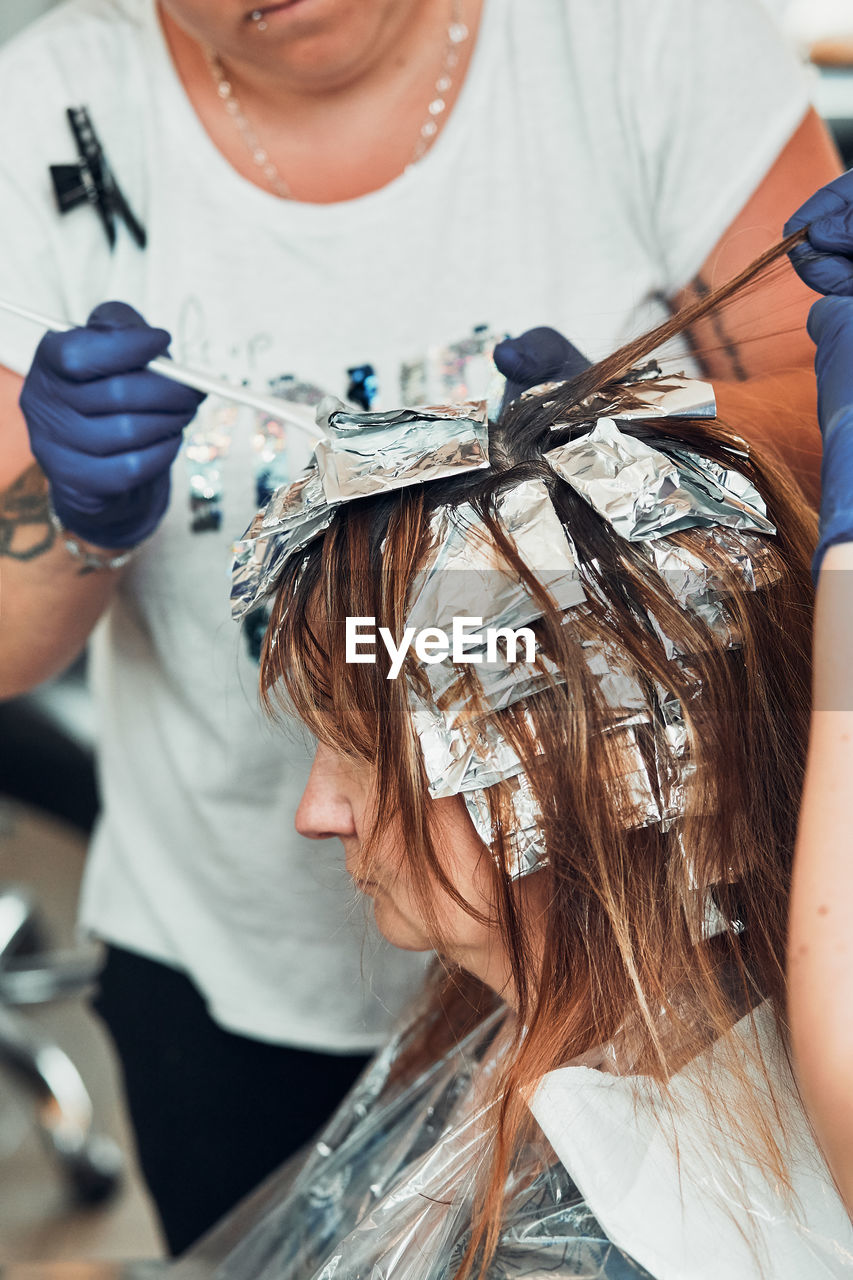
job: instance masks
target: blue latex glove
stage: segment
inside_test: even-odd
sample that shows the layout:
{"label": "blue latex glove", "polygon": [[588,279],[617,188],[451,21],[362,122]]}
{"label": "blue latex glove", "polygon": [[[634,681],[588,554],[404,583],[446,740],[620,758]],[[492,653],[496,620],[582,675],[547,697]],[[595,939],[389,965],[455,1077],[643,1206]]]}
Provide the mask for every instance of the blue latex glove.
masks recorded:
{"label": "blue latex glove", "polygon": [[796,246],[790,253],[791,262],[804,282],[817,292],[841,296],[853,296],[853,169],[822,188],[805,202],[785,225],[785,236],[809,224],[808,241]]}
{"label": "blue latex glove", "polygon": [[818,416],[823,438],[823,453],[821,471],[821,498],[818,546],[813,563],[813,574],[816,581],[826,549],[834,544],[853,540],[853,297],[828,297],[816,302],[809,315],[808,332],[817,345],[815,364],[818,387]]}
{"label": "blue latex glove", "polygon": [[46,335],[40,343],[20,397],[34,455],[48,479],[55,513],[67,531],[99,547],[121,549],[133,546],[153,532],[167,508],[170,483],[170,467],[180,447],[184,426],[193,418],[204,396],[144,368],[151,359],[166,353],[171,337],[165,330],[150,327],[132,307],[119,302],[107,302],[93,310],[85,327]]}
{"label": "blue latex glove", "polygon": [[507,380],[502,406],[504,408],[520,396],[522,392],[543,382],[568,380],[590,367],[590,363],[560,332],[548,327],[538,327],[527,331],[518,337],[504,340],[495,347],[493,355],[495,365]]}

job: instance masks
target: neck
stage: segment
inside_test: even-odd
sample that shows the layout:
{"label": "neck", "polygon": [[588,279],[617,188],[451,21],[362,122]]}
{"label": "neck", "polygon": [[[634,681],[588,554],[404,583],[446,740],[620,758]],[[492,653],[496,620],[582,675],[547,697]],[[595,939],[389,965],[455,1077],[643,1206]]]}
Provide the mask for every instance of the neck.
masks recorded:
{"label": "neck", "polygon": [[[351,12],[344,6],[335,21],[292,23],[292,30],[276,32],[271,21],[268,31],[258,32],[254,26],[214,26],[206,21],[192,21],[172,10],[168,0],[160,0],[161,22],[175,62],[184,77],[201,73],[204,45],[214,49],[243,96],[262,108],[286,111],[329,103],[337,106],[403,79],[417,78],[422,68],[431,73],[438,52],[443,46],[452,10],[451,0],[400,0]],[[480,0],[465,0],[471,11],[479,9]]]}
{"label": "neck", "polygon": [[[215,145],[242,176],[269,190],[271,181],[263,177],[217,90],[204,48],[212,49],[251,129],[295,200],[328,204],[353,198],[385,186],[420,156],[417,149],[422,136],[430,146],[438,131],[423,133],[447,56],[450,20],[456,10],[454,0],[305,0],[284,14],[295,15],[277,26],[271,13],[267,31],[258,32],[246,16],[227,19],[195,0],[159,0],[164,33],[176,69],[193,108]],[[440,91],[445,108],[437,122],[440,129],[451,113],[466,76],[484,0],[458,0],[469,36],[454,47],[450,89]],[[186,14],[198,10],[192,21]]]}

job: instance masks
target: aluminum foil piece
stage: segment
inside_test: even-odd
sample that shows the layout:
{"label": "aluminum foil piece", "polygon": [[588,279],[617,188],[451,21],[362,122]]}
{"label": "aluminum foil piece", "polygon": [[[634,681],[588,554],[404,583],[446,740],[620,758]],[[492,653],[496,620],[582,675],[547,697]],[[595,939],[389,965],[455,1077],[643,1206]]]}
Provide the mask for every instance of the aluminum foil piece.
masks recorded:
{"label": "aluminum foil piece", "polygon": [[232,584],[232,617],[240,619],[272,591],[285,562],[330,525],[336,507],[342,502],[488,466],[488,423],[485,401],[384,413],[356,413],[334,397],[324,397],[317,409],[317,421],[329,434],[329,439],[316,444],[313,461],[298,480],[277,490],[234,548]]}
{"label": "aluminum foil piece", "polygon": [[330,397],[318,408],[318,425],[326,431],[328,439],[318,442],[314,450],[328,502],[338,503],[488,467],[488,422],[486,401],[471,401],[458,404],[398,410],[382,413],[357,413]]}
{"label": "aluminum foil piece", "polygon": [[644,541],[689,528],[720,525],[767,534],[775,534],[775,527],[766,519],[766,506],[757,491],[743,474],[701,457],[693,451],[675,447],[667,454],[620,430],[614,419],[601,418],[591,432],[546,452],[545,457],[557,473],[628,541]]}
{"label": "aluminum foil piece", "polygon": [[465,726],[464,732],[456,728],[448,728],[438,708],[426,701],[410,688],[409,692],[410,708],[415,728],[419,738],[431,798],[443,798],[493,786],[523,772],[521,760],[511,744],[503,737],[495,720],[487,717]]}
{"label": "aluminum foil piece", "polygon": [[495,507],[498,518],[524,562],[548,591],[558,608],[566,609],[582,602],[586,597],[580,582],[576,549],[554,509],[544,482],[538,479],[530,479],[517,484],[499,496]]}
{"label": "aluminum foil piece", "polygon": [[312,463],[296,481],[277,490],[265,508],[258,513],[241,540],[234,545],[231,598],[232,616],[239,620],[273,590],[285,563],[331,524],[335,508],[327,503],[318,469]]}
{"label": "aluminum foil piece", "polygon": [[[689,783],[695,772],[695,763],[689,756],[689,738],[681,701],[657,682],[635,716],[614,724],[608,732],[613,735],[613,746],[619,766],[611,783],[626,826],[636,828],[657,825],[665,832],[686,814]],[[653,758],[649,760],[641,748],[636,728],[643,723],[652,726]]]}
{"label": "aluminum foil piece", "polygon": [[656,725],[655,748],[658,793],[661,803],[660,825],[664,831],[685,815],[687,804],[689,783],[695,774],[695,762],[688,756],[689,744],[687,727],[681,702],[675,695],[658,685],[656,691],[659,719]]}
{"label": "aluminum foil piece", "polygon": [[549,864],[542,827],[542,815],[527,775],[523,773],[518,775],[509,782],[511,813],[510,849],[511,861],[505,870],[512,880],[518,880]]}
{"label": "aluminum foil piece", "polygon": [[[649,376],[631,386],[631,399],[637,403],[627,405],[615,400],[595,413],[594,417],[613,417],[623,421],[664,417],[669,418],[716,418],[716,399],[713,384],[681,375],[662,375],[657,365],[647,366]],[[594,399],[583,402],[584,406],[594,407]]]}
{"label": "aluminum foil piece", "polygon": [[[431,797],[461,794],[480,838],[488,845],[494,843],[487,789],[504,782],[512,811],[509,823],[512,860],[507,872],[514,880],[543,866],[546,855],[540,815],[527,774],[516,751],[504,737],[493,714],[466,716],[454,701],[440,707],[431,699],[423,698],[410,688],[410,705],[421,748]],[[586,660],[614,714],[608,731],[619,736],[621,794],[627,826],[641,827],[656,822],[667,827],[683,814],[688,774],[678,763],[686,747],[686,731],[678,700],[668,696],[657,708],[639,682],[600,646],[589,643]],[[650,775],[636,739],[636,726],[653,723],[661,741],[656,747],[655,767]],[[519,700],[510,694],[509,706]],[[542,690],[539,684],[528,696]]]}
{"label": "aluminum foil piece", "polygon": [[622,765],[621,771],[607,788],[615,793],[613,798],[621,811],[621,817],[625,827],[640,828],[660,823],[663,817],[657,786],[657,778],[651,775],[637,738],[636,731],[633,727],[627,727],[618,731],[617,746]]}
{"label": "aluminum foil piece", "polygon": [[563,681],[560,669],[546,657],[539,655],[536,663],[503,659],[493,662],[486,661],[463,674],[449,659],[429,669],[428,674],[433,699],[440,708],[446,727],[451,729],[505,709]]}
{"label": "aluminum foil piece", "polygon": [[620,655],[615,654],[609,643],[584,641],[585,658],[588,668],[597,679],[599,690],[605,703],[614,713],[612,727],[648,722],[649,718],[649,706],[647,694],[633,673],[625,669],[624,663]]}
{"label": "aluminum foil piece", "polygon": [[[526,774],[521,773],[507,783],[510,810],[508,831],[509,857],[507,865],[498,865],[513,880],[518,880],[540,869],[548,864],[541,819],[541,812]],[[464,793],[463,800],[479,837],[487,847],[492,847],[496,838],[487,795],[484,790]]]}
{"label": "aluminum foil piece", "polygon": [[[703,530],[699,548],[679,546],[666,538],[652,540],[643,544],[642,548],[681,607],[701,618],[715,635],[722,639],[728,648],[735,648],[741,641],[725,600],[736,591],[755,592],[779,580],[780,573],[774,562],[770,547],[759,535],[719,526]],[[651,614],[650,618],[669,658],[675,657],[679,651]]]}
{"label": "aluminum foil piece", "polygon": [[[687,418],[716,418],[716,399],[713,384],[682,375],[664,375],[656,362],[652,362],[631,372],[620,385],[631,389],[628,397],[621,391],[617,398],[609,397],[606,392],[597,392],[579,402],[577,409],[589,411],[590,425],[599,418],[608,417],[624,420],[664,417]],[[546,382],[525,390],[521,399],[546,396],[568,385],[564,382]],[[568,424],[560,422],[551,425],[552,432],[562,429]],[[554,401],[545,400],[546,406],[553,405]]]}
{"label": "aluminum foil piece", "polygon": [[466,808],[477,835],[486,847],[490,848],[494,839],[494,827],[486,790],[482,789],[466,793],[463,797]]}
{"label": "aluminum foil piece", "polygon": [[[462,691],[446,705],[447,692],[460,684],[460,668],[449,657],[424,667],[435,700],[443,705],[447,726],[508,706],[549,683],[549,671],[528,661],[501,657],[490,661],[485,637],[489,628],[518,631],[541,617],[542,609],[512,565],[504,559],[484,522],[469,504],[452,509],[441,508],[433,515],[430,546],[424,566],[413,582],[406,625],[419,631],[434,627],[450,634],[455,619],[480,618],[479,641],[467,645],[472,661],[466,670],[476,682],[477,698],[471,699],[470,684],[461,683]],[[519,555],[549,595],[556,609],[563,611],[585,601],[576,554],[553,507],[543,482],[529,479],[498,497],[495,514]]]}
{"label": "aluminum foil piece", "polygon": [[410,690],[410,704],[428,779],[432,798],[461,795],[480,839],[489,849],[495,841],[487,789],[504,782],[508,800],[507,831],[510,853],[509,864],[504,869],[511,879],[518,879],[537,870],[547,862],[540,812],[528,777],[516,752],[502,735],[494,720],[487,718],[467,727],[464,734],[457,729],[449,729],[434,705],[425,702]]}
{"label": "aluminum foil piece", "polygon": [[[470,503],[451,508],[439,508],[432,516],[429,548],[423,566],[412,583],[407,623],[417,627],[433,626],[449,629],[455,616],[481,616],[492,626],[523,626],[541,616],[541,609],[519,578],[516,570],[504,560],[486,525]],[[497,498],[496,517],[525,564],[549,595],[556,609],[565,610],[585,601],[577,554],[552,505],[543,481],[528,479]]]}

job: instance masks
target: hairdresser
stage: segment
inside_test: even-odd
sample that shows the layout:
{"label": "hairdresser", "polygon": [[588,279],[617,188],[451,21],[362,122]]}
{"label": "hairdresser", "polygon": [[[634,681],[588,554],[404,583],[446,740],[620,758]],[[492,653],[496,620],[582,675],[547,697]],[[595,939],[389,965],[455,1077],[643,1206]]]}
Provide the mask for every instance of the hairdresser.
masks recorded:
{"label": "hairdresser", "polygon": [[[343,924],[348,891],[336,861],[292,832],[311,752],[296,732],[273,738],[256,707],[258,618],[241,638],[228,623],[228,551],[266,493],[302,467],[308,446],[296,433],[142,371],[156,354],[310,404],[329,391],[375,409],[484,392],[492,336],[550,324],[593,360],[733,273],[779,237],[779,215],[838,171],[832,147],[810,106],[800,70],[757,0],[299,0],[253,8],[244,0],[70,0],[0,53],[0,95],[7,124],[0,163],[1,297],[87,326],[43,340],[20,320],[0,319],[2,377],[0,695],[13,696],[60,670],[91,636],[104,808],[84,882],[82,924],[110,944],[98,1007],[116,1039],[145,1174],[173,1250],[180,1249],[317,1128],[403,1004],[420,969],[415,959],[363,952],[360,915]],[[812,447],[805,288],[789,272],[694,336],[705,369],[718,380],[721,410],[801,456]],[[74,203],[73,182],[64,186],[68,212],[57,212],[48,168],[78,159],[65,110],[84,105],[125,204]],[[516,355],[506,370],[524,382],[559,371]]]}
{"label": "hairdresser", "polygon": [[850,831],[850,796],[853,783],[853,683],[850,660],[853,629],[853,175],[851,171],[820,190],[796,212],[785,231],[805,231],[806,239],[791,252],[793,263],[808,286],[825,296],[813,305],[807,326],[814,341],[820,427],[823,438],[819,539],[813,563],[817,592],[814,644],[813,705],[809,754],[794,872],[789,945],[790,1015],[796,1065],[804,1098],[849,1211],[853,1214],[853,862]]}

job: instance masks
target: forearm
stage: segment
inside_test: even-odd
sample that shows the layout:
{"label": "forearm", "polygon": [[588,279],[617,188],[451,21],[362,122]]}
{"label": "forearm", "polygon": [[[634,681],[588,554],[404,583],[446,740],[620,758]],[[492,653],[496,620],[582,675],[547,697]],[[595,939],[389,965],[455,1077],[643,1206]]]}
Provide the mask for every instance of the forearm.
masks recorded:
{"label": "forearm", "polygon": [[0,700],[17,696],[65,668],[79,653],[114,592],[122,571],[80,573],[80,568],[52,528],[48,517],[46,481],[34,465],[0,495]]}
{"label": "forearm", "polygon": [[815,375],[810,366],[755,376],[743,381],[714,380],[719,420],[743,436],[749,443],[774,452],[794,473],[807,499],[816,505],[820,495],[821,438],[817,420]]}
{"label": "forearm", "polygon": [[789,1000],[795,1062],[803,1095],[848,1208],[853,1212],[853,827],[850,800],[853,790],[853,674],[849,640],[853,623],[853,543],[831,547],[825,557],[818,588],[814,654],[814,704],[808,761],[794,869],[789,940]]}

